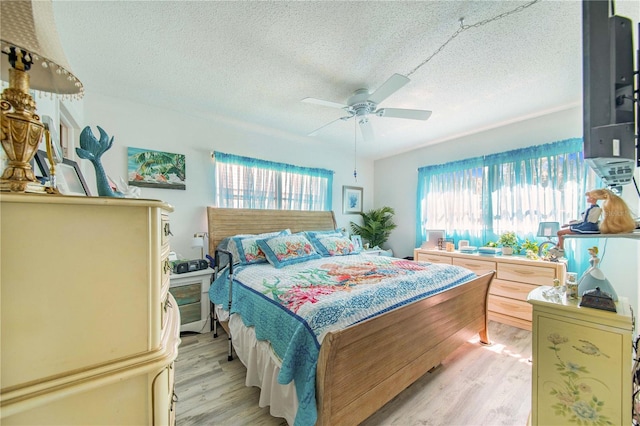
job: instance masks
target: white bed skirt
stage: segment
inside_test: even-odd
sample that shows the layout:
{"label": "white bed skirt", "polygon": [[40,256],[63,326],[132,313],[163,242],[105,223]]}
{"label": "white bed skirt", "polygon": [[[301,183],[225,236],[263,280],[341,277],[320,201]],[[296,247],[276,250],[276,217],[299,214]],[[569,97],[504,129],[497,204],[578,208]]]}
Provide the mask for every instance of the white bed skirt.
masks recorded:
{"label": "white bed skirt", "polygon": [[[249,386],[256,386],[261,389],[259,403],[260,407],[270,406],[270,414],[275,417],[285,418],[289,425],[293,426],[298,406],[298,401],[293,381],[286,385],[279,384],[277,378],[280,371],[281,362],[273,352],[268,342],[256,340],[254,328],[245,326],[239,314],[233,314],[229,321],[233,344],[237,356],[247,369],[245,384]],[[225,313],[228,318],[228,312]]]}

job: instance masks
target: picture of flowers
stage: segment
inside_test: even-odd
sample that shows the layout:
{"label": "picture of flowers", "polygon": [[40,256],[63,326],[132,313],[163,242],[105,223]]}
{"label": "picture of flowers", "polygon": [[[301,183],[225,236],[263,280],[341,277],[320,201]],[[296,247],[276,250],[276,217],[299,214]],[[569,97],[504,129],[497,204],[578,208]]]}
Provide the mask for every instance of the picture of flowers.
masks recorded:
{"label": "picture of flowers", "polygon": [[185,155],[152,150],[128,147],[128,184],[133,186],[144,187],[185,190],[186,186]]}

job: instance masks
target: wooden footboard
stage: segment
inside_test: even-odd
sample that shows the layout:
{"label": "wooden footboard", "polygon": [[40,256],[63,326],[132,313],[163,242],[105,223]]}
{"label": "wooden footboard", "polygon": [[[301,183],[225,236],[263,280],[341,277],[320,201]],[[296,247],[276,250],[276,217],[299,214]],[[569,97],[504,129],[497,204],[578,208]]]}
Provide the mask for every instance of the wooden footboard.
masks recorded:
{"label": "wooden footboard", "polygon": [[318,411],[318,425],[356,425],[368,417],[449,355],[462,344],[479,333],[482,343],[489,343],[487,309],[489,286],[496,272],[492,272],[445,292],[395,310],[340,331],[329,333],[323,341],[318,362],[316,380]]}

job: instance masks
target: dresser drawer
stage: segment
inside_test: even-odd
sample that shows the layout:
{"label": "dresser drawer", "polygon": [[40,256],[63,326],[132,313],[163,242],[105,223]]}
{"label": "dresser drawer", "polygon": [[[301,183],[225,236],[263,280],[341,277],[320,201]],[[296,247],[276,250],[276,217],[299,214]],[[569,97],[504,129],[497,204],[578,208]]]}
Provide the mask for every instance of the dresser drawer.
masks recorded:
{"label": "dresser drawer", "polygon": [[173,296],[176,300],[179,306],[196,303],[200,303],[202,290],[200,280],[196,283],[174,287],[170,287],[169,290]]}
{"label": "dresser drawer", "polygon": [[172,270],[170,261],[168,259],[168,252],[162,254],[163,255],[160,266],[161,268],[161,281],[160,283],[161,293],[164,298],[164,296],[168,290],[170,283],[171,270]]}
{"label": "dresser drawer", "polygon": [[553,281],[556,277],[555,269],[548,267],[529,265],[521,265],[505,263],[499,263],[498,265],[496,278],[501,279],[537,285],[553,285]]}
{"label": "dresser drawer", "polygon": [[453,258],[453,265],[460,266],[471,270],[478,275],[483,275],[489,272],[496,270],[496,263],[492,261],[473,259]]}
{"label": "dresser drawer", "polygon": [[169,419],[169,426],[174,426],[176,423],[175,416],[176,418],[176,407],[177,397],[175,393],[175,380],[174,375],[175,371],[173,362],[169,367],[169,396],[170,400]]}
{"label": "dresser drawer", "polygon": [[189,304],[179,306],[180,318],[180,325],[189,324],[198,321],[200,321],[202,316],[201,311],[201,302]]}
{"label": "dresser drawer", "polygon": [[166,327],[168,323],[169,315],[170,310],[171,312],[171,299],[169,299],[169,295],[167,294],[160,304],[161,320],[160,325],[161,323],[161,331],[160,335],[164,334]]}
{"label": "dresser drawer", "polygon": [[424,261],[433,263],[437,263],[452,264],[452,258],[449,256],[443,256],[435,254],[423,253],[419,252],[418,254],[417,252],[417,261]]}
{"label": "dresser drawer", "polygon": [[152,426],[167,426],[171,425],[172,418],[171,414],[172,402],[172,392],[170,392],[170,373],[169,366],[160,372],[152,381],[152,387],[151,391],[153,396],[153,400],[159,402],[154,404],[153,408],[154,409]]}
{"label": "dresser drawer", "polygon": [[169,220],[169,216],[167,215],[162,214],[161,217],[161,245],[167,245],[169,242],[169,238],[172,234],[171,233]]}
{"label": "dresser drawer", "polygon": [[539,287],[535,285],[502,280],[498,279],[494,279],[491,285],[490,294],[523,301],[526,301],[529,293]]}
{"label": "dresser drawer", "polygon": [[524,301],[516,300],[489,294],[488,311],[494,312],[505,315],[522,319],[528,321],[532,321],[532,306],[528,303]]}

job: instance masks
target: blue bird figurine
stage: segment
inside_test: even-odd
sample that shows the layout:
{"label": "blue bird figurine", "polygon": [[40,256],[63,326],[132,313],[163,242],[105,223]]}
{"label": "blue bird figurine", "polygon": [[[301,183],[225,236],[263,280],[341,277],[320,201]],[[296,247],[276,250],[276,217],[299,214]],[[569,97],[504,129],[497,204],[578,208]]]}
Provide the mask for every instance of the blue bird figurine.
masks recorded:
{"label": "blue bird figurine", "polygon": [[101,162],[101,158],[104,153],[112,147],[113,141],[113,137],[109,138],[108,134],[99,126],[97,126],[100,136],[100,140],[96,139],[89,126],[87,126],[82,131],[80,135],[80,148],[76,148],[76,153],[80,158],[89,160],[95,166],[96,181],[99,196],[118,197],[124,197],[124,193],[117,191],[113,191]]}

